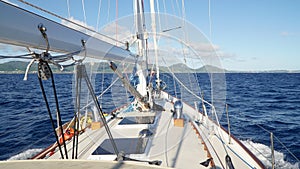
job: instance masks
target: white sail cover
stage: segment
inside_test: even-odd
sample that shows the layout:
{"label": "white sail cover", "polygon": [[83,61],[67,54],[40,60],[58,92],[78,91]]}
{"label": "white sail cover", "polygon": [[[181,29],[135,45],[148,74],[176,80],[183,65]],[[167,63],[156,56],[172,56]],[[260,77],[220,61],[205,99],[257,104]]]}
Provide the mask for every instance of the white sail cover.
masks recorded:
{"label": "white sail cover", "polygon": [[46,43],[41,34],[37,26],[41,24],[47,29],[47,34],[49,41],[50,47],[50,51],[52,51],[64,53],[78,51],[82,48],[81,40],[86,41],[87,57],[106,60],[120,61],[133,62],[134,60],[134,56],[131,52],[84,33],[48,19],[5,2],[0,1],[0,43],[10,44],[14,45],[27,47],[41,49],[46,49]]}

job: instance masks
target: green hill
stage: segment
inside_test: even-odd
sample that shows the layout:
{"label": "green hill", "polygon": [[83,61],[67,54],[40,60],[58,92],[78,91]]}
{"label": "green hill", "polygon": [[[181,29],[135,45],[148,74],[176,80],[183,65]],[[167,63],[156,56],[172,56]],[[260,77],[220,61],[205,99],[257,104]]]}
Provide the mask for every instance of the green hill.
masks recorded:
{"label": "green hill", "polygon": [[[211,72],[212,73],[265,73],[300,73],[300,70],[296,70],[290,71],[286,70],[282,70],[260,71],[233,71],[224,69],[209,65],[203,66],[197,69],[191,69],[184,64],[180,63],[179,64],[175,64],[169,67],[170,68],[164,67],[160,67],[160,71],[163,72],[170,72],[170,70],[174,72],[175,73],[186,73],[190,72],[203,73]],[[11,62],[0,63],[0,73],[24,73],[29,63],[30,62],[18,61],[9,61]],[[113,73],[107,62],[99,62],[98,65],[97,72]],[[72,66],[65,68],[63,72],[60,71],[56,66],[50,65],[54,73],[68,73],[74,72],[74,66]],[[127,67],[126,72],[130,73],[131,71],[132,73],[133,65],[131,64],[129,65],[119,65],[119,68],[123,71],[124,68]],[[37,72],[37,63],[35,63],[31,66],[30,71],[30,73]],[[151,67],[151,65],[148,66]]]}
{"label": "green hill", "polygon": [[[30,62],[16,61],[11,61],[9,62],[1,63],[0,66],[0,72],[3,73],[23,73],[25,72],[27,67],[29,63]],[[37,71],[37,67],[38,65],[39,64],[35,63],[31,66],[30,71],[32,73]],[[52,71],[55,72],[60,72],[60,70],[55,66],[51,65]],[[65,72],[68,72],[73,71],[74,68],[72,67],[65,69]]]}

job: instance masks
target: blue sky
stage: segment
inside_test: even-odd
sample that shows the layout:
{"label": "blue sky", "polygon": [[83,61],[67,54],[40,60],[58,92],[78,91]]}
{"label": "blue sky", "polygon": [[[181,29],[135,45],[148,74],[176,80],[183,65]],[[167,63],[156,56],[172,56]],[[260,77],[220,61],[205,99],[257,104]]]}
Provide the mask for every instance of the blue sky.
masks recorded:
{"label": "blue sky", "polygon": [[[218,46],[223,67],[230,70],[247,70],[251,71],[260,70],[273,70],[277,69],[294,70],[300,70],[300,1],[296,0],[214,0],[210,0],[211,8],[211,37],[210,30],[208,12],[208,4],[209,0],[186,0],[185,3],[186,20],[190,22],[196,26],[211,40],[214,45]],[[105,0],[101,0],[102,3],[99,27],[116,19],[116,2],[118,2],[118,18],[132,14],[132,4],[131,0],[114,0],[109,3]],[[28,1],[55,13],[68,18],[67,0],[46,0],[40,1],[28,0]],[[85,0],[85,9],[87,20],[87,24],[95,28],[97,27],[97,13],[99,0]],[[70,16],[78,20],[84,20],[81,0],[69,0],[70,4]],[[181,4],[181,0],[160,0],[168,6],[164,10],[163,3],[160,4],[160,12],[166,11],[171,14],[180,15],[180,10],[177,4]],[[14,0],[10,0],[10,2],[17,4],[21,7],[32,10],[33,9]],[[145,1],[146,6],[149,1]],[[148,7],[144,10],[148,11]]]}

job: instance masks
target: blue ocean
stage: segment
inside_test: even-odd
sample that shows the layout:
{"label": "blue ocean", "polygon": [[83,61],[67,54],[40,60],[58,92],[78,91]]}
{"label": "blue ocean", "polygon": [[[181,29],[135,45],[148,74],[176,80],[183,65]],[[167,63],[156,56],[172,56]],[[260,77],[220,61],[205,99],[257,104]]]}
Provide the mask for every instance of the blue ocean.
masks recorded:
{"label": "blue ocean", "polygon": [[[229,106],[229,113],[231,129],[231,133],[238,138],[268,166],[266,158],[270,158],[271,151],[270,146],[270,132],[274,133],[274,141],[276,164],[277,168],[299,168],[300,150],[300,74],[284,73],[231,73],[226,75],[226,101]],[[0,74],[0,111],[0,160],[7,160],[26,159],[53,143],[55,139],[52,133],[51,123],[46,109],[37,77],[35,74],[30,74],[27,81],[23,81],[23,74]],[[73,75],[69,74],[55,74],[54,78],[55,80],[59,103],[63,121],[66,122],[72,118],[74,111],[73,103],[72,84]],[[99,80],[94,83],[99,86],[102,81],[106,82],[103,88],[105,89],[111,82],[111,74],[106,74],[103,76],[99,76]],[[45,82],[45,88],[49,97],[52,106],[54,105],[51,86],[49,82]],[[111,111],[114,107],[108,104],[103,110],[107,112]],[[227,127],[227,118],[222,118],[221,122],[226,129]],[[104,95],[102,100],[110,103],[111,97]],[[200,74],[201,78],[206,78],[209,80],[207,75]],[[98,89],[96,93],[101,93]]]}

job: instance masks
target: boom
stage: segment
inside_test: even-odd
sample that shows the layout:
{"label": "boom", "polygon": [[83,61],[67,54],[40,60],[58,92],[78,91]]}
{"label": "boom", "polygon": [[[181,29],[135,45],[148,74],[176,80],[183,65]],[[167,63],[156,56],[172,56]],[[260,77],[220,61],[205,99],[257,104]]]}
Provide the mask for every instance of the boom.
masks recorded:
{"label": "boom", "polygon": [[38,25],[43,24],[46,28],[50,46],[50,51],[65,53],[70,52],[77,51],[81,49],[81,40],[86,41],[87,57],[106,60],[120,61],[133,62],[134,64],[134,59],[135,55],[128,51],[119,47],[106,42],[98,38],[89,35],[56,22],[50,20],[41,16],[28,11],[8,3],[0,1],[0,43],[10,44],[20,46],[45,50],[47,48],[46,44],[38,29]]}

